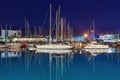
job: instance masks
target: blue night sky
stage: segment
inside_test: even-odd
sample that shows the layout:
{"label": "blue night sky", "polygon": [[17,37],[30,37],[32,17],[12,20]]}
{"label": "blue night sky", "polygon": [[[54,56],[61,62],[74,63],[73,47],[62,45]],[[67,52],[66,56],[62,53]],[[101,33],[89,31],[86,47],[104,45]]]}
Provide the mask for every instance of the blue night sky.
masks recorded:
{"label": "blue night sky", "polygon": [[[90,26],[92,20],[94,19],[95,23],[95,26],[97,31],[102,33],[103,32],[108,32],[106,31],[112,32],[112,31],[114,32],[118,30],[116,29],[120,29],[120,1],[118,0],[0,0],[0,24],[17,24],[24,25],[24,21],[25,17],[26,16],[30,23],[30,25],[42,25],[44,19],[46,14],[49,7],[49,4],[52,3],[53,5],[53,11],[55,14],[55,11],[58,7],[59,3],[61,6],[61,16],[62,16],[66,17],[68,21],[70,21],[72,27],[74,27],[76,33],[74,33],[79,35],[81,31],[83,31],[87,30]],[[48,21],[49,19],[49,14],[48,16]],[[55,18],[55,15],[54,16]]]}

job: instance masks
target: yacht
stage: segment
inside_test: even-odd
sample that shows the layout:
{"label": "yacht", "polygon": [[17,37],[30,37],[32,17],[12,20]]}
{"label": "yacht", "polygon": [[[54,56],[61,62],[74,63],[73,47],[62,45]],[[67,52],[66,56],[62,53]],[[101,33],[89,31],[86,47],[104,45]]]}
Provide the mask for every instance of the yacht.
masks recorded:
{"label": "yacht", "polygon": [[0,48],[7,48],[7,46],[5,42],[0,42]]}
{"label": "yacht", "polygon": [[7,43],[6,46],[7,44],[8,48],[21,48],[19,47],[23,44],[19,43]]}
{"label": "yacht", "polygon": [[[66,50],[66,49],[72,49],[72,46],[71,45],[66,45],[66,44],[59,43],[59,44],[54,44],[50,42],[52,41],[52,17],[51,16],[53,15],[51,14],[52,11],[51,11],[52,10],[52,5],[50,4],[50,29],[49,29],[49,43],[48,44],[42,44],[42,45],[40,45],[38,44],[36,45],[37,51],[38,49],[46,49],[47,50],[48,49],[48,50],[53,50],[54,49],[54,50]],[[63,26],[62,26],[63,27]],[[62,32],[61,33],[62,33]],[[62,35],[62,34],[61,35]]]}
{"label": "yacht", "polygon": [[100,44],[95,41],[91,42],[90,44],[88,44],[83,48],[86,49],[108,49],[109,47],[109,45],[106,45]]}
{"label": "yacht", "polygon": [[58,50],[63,50],[72,49],[72,46],[63,44],[54,44],[50,43],[52,44],[39,45],[36,45],[36,48],[38,49],[42,49],[55,50],[53,49]]}

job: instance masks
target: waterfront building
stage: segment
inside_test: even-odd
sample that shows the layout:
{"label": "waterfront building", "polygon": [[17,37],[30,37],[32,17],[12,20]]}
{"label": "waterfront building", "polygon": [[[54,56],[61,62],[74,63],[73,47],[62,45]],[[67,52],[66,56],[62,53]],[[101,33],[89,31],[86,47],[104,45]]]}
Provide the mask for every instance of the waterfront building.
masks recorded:
{"label": "waterfront building", "polygon": [[108,34],[100,36],[100,38],[98,39],[103,40],[103,42],[118,42],[120,39],[120,34]]}
{"label": "waterfront building", "polygon": [[72,39],[72,41],[79,42],[84,42],[85,41],[84,36],[74,36]]}
{"label": "waterfront building", "polygon": [[1,37],[13,37],[11,36],[21,37],[22,33],[22,31],[20,30],[1,30]]}
{"label": "waterfront building", "polygon": [[120,34],[108,34],[100,36],[100,39],[104,39],[103,40],[107,39],[111,40],[109,39],[119,39],[120,38]]}

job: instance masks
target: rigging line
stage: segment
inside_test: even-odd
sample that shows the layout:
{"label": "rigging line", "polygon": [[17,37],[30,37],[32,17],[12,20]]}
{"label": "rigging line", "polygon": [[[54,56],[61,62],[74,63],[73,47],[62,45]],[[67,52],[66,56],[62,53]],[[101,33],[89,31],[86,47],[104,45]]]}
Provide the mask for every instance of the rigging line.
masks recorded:
{"label": "rigging line", "polygon": [[44,26],[47,18],[47,16],[49,12],[49,7],[46,13],[45,17],[42,24],[42,28]]}

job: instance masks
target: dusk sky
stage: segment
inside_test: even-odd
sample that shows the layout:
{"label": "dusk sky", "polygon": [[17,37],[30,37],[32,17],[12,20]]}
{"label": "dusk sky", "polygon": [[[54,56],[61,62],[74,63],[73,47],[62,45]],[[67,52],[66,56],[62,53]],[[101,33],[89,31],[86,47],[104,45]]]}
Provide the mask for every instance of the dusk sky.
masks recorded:
{"label": "dusk sky", "polygon": [[[58,7],[59,3],[61,6],[61,16],[62,16],[66,17],[68,21],[70,21],[71,26],[75,29],[76,33],[74,33],[79,35],[80,30],[81,31],[84,31],[88,29],[90,26],[92,20],[94,19],[95,23],[95,26],[97,31],[102,33],[103,32],[114,32],[118,30],[116,29],[120,29],[120,1],[118,0],[0,0],[0,24],[19,24],[24,25],[24,21],[25,17],[26,16],[29,21],[31,25],[42,25],[44,19],[46,14],[49,7],[49,4],[52,3],[53,5],[53,11],[55,14],[55,11]],[[48,21],[49,19],[49,14],[48,16]]]}

